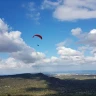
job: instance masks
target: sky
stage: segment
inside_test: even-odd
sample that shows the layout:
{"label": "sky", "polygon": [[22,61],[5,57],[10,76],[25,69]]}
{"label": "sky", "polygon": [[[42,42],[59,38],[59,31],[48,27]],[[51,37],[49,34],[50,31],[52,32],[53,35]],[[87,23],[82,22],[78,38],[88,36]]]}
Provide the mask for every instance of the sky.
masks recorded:
{"label": "sky", "polygon": [[[48,72],[52,73],[53,72],[59,72],[77,70],[96,70],[96,1],[94,0],[0,0],[0,74],[10,74],[25,73]],[[32,38],[34,34],[39,34],[43,37],[42,41],[40,38],[36,37]]]}

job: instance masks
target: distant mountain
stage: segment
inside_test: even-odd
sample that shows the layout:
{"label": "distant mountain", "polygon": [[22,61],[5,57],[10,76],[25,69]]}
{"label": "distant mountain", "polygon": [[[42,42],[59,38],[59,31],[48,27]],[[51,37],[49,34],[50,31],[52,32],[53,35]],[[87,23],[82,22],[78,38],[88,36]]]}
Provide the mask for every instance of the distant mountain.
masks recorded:
{"label": "distant mountain", "polygon": [[23,73],[19,74],[7,75],[0,75],[1,78],[1,76],[4,77],[16,77],[29,78],[36,76],[45,76],[43,75],[51,77],[57,74],[61,74],[70,75],[96,75],[96,70],[74,70],[72,71],[63,71],[55,72],[51,72],[37,73]]}

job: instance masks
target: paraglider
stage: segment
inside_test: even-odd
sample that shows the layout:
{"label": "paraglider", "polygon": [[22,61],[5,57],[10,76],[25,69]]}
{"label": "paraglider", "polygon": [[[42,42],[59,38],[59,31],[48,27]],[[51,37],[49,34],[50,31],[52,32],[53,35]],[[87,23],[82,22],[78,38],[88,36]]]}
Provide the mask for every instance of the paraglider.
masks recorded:
{"label": "paraglider", "polygon": [[[35,36],[41,39],[42,41],[42,36],[38,34],[34,34],[36,35],[33,35],[33,39]],[[39,46],[38,43],[37,46]]]}

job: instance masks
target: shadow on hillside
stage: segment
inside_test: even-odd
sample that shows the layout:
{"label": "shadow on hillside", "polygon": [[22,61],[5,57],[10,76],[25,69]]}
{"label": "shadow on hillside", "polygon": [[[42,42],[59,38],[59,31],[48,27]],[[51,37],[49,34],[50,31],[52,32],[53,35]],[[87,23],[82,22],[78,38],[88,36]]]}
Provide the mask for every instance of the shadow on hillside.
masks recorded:
{"label": "shadow on hillside", "polygon": [[57,94],[53,94],[43,95],[46,96],[74,96],[74,94],[76,94],[78,95],[77,96],[79,96],[78,93],[81,96],[96,96],[96,79],[91,79],[83,80],[69,79],[71,80],[68,79],[62,80],[58,78],[46,76],[46,75],[40,73],[39,75],[38,73],[39,78],[36,79],[39,80],[45,80],[46,81],[48,85],[47,89],[39,88],[30,88],[25,90],[28,91],[34,91],[32,90],[37,91],[48,90],[52,90],[57,92]]}
{"label": "shadow on hillside", "polygon": [[[41,73],[37,73],[39,74],[23,74],[8,76],[3,77],[6,78],[4,77],[8,78],[6,77],[10,78],[8,77],[13,78],[17,78],[30,79],[41,80],[45,80],[48,86],[46,87],[48,88],[36,88],[34,87],[24,89],[28,92],[32,91],[36,92],[39,91],[43,91],[50,90],[48,91],[52,90],[56,92],[56,94],[48,94],[43,96],[96,96],[96,79],[79,80],[73,79],[66,79],[62,80],[58,78],[48,76]],[[31,94],[30,96],[32,96]]]}
{"label": "shadow on hillside", "polygon": [[41,90],[45,91],[49,89],[47,88],[40,88],[33,87],[29,88],[26,88],[27,93],[29,91],[43,91]]}

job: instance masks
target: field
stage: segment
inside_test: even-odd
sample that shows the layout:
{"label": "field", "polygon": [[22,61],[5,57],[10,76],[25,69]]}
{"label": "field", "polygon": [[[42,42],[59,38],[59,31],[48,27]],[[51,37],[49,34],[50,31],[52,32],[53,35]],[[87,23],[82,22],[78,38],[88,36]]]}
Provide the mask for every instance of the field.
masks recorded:
{"label": "field", "polygon": [[41,73],[35,74],[30,74],[29,73],[25,74],[12,75],[6,76],[0,76],[0,96],[96,96],[96,81],[95,77],[96,77],[95,75],[64,75],[52,77],[50,77]]}
{"label": "field", "polygon": [[73,75],[67,74],[69,75],[56,75],[55,77],[60,79],[64,79],[62,80],[67,79],[75,79],[79,80],[92,79],[96,79],[96,75]]}

